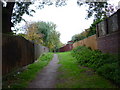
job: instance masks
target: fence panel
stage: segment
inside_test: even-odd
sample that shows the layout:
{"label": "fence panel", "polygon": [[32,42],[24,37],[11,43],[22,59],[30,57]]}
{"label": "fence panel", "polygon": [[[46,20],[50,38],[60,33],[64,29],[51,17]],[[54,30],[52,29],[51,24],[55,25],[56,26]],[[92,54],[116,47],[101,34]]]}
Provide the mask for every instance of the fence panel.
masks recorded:
{"label": "fence panel", "polygon": [[49,52],[49,49],[46,47],[39,44],[35,44],[34,46],[35,50],[34,49],[35,57],[35,61],[42,53],[46,52]]}
{"label": "fence panel", "polygon": [[12,71],[12,70],[16,68],[21,67],[34,62],[34,44],[21,37],[14,36],[4,35],[3,33],[2,42],[2,73],[3,75]]}
{"label": "fence panel", "polygon": [[22,37],[18,36],[14,36],[3,34],[2,37],[2,74],[5,75],[10,72],[12,72],[12,71],[24,66],[25,66],[34,62],[42,53],[50,51],[49,50],[48,48],[41,45],[37,45],[29,41]]}

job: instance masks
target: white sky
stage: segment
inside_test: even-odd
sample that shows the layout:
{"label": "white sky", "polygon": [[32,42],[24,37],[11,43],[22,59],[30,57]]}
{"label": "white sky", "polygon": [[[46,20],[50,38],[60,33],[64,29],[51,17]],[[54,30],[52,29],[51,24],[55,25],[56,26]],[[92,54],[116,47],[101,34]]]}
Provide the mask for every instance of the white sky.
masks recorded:
{"label": "white sky", "polygon": [[[89,28],[93,21],[93,17],[87,20],[85,18],[87,14],[86,9],[87,9],[87,5],[86,7],[84,6],[79,7],[76,2],[78,1],[76,0],[71,0],[71,1],[69,0],[67,3],[67,5],[62,7],[57,7],[56,9],[55,5],[47,6],[44,7],[46,8],[35,10],[37,12],[33,14],[35,16],[31,17],[27,15],[24,15],[23,17],[27,22],[36,21],[50,21],[56,24],[57,26],[56,30],[60,32],[61,34],[60,39],[62,43],[67,43],[67,41],[71,40],[72,36],[76,34],[80,33],[85,29]],[[22,22],[18,25],[22,26],[24,23]],[[32,8],[35,8],[33,5]]]}

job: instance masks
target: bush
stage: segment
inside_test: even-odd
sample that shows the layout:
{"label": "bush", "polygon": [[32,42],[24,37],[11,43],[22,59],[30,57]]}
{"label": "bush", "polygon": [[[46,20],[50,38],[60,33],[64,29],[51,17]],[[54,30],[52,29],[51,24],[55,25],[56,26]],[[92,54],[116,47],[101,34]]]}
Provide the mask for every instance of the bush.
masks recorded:
{"label": "bush", "polygon": [[98,68],[97,72],[99,72],[97,73],[103,76],[108,79],[110,79],[116,83],[120,83],[120,73],[118,65],[118,63],[113,63],[111,64],[105,64],[99,68]]}
{"label": "bush", "polygon": [[82,46],[78,46],[78,47],[72,50],[72,54],[74,58],[75,57],[76,58],[78,63],[81,65],[82,65],[92,68],[99,74],[105,77],[106,78],[111,80],[118,84],[120,84],[120,69],[119,64],[120,60],[118,60],[118,56],[116,55],[114,55],[106,53],[101,53],[100,51],[96,50],[94,51],[86,47]]}

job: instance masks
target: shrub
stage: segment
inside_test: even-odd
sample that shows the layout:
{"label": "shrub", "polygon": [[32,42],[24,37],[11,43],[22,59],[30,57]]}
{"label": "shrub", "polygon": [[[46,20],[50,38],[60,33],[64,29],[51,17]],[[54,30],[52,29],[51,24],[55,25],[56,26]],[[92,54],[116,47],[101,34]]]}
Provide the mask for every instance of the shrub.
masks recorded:
{"label": "shrub", "polygon": [[94,51],[86,47],[82,46],[78,46],[78,47],[72,50],[72,54],[74,58],[75,57],[76,58],[78,63],[81,65],[82,65],[92,68],[99,74],[105,77],[106,78],[111,80],[118,84],[120,84],[120,68],[119,66],[120,60],[118,60],[118,56],[120,55],[116,56],[118,55],[114,55],[107,53],[101,53],[100,51],[96,50]]}
{"label": "shrub", "polygon": [[98,68],[97,72],[99,72],[97,73],[105,77],[106,78],[110,79],[114,81],[116,82],[114,83],[120,83],[120,73],[118,65],[118,63],[112,63],[110,64],[105,64],[99,68]]}

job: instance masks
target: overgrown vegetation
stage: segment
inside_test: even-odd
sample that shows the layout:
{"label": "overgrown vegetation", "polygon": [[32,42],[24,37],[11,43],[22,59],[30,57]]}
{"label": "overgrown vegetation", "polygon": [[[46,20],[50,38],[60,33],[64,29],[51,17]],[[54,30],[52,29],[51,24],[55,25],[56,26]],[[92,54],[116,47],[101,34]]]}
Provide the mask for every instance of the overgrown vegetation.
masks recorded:
{"label": "overgrown vegetation", "polygon": [[106,53],[102,53],[99,51],[93,51],[90,49],[86,47],[82,46],[79,46],[72,51],[72,55],[76,58],[78,63],[81,65],[86,66],[92,68],[100,75],[104,76],[106,78],[111,80],[115,83],[119,85],[120,85],[120,60],[119,55],[114,55]]}
{"label": "overgrown vegetation", "polygon": [[28,85],[30,81],[34,79],[38,72],[44,68],[42,67],[44,67],[48,64],[51,59],[52,59],[53,55],[52,53],[46,53],[42,55],[38,60],[39,61],[34,62],[34,63],[27,66],[27,68],[25,68],[25,69],[18,72],[15,72],[6,77],[4,77],[2,84],[3,84],[2,87],[5,88],[27,88]]}
{"label": "overgrown vegetation", "polygon": [[56,86],[58,88],[114,88],[117,87],[112,84],[107,80],[96,74],[92,69],[85,67],[81,66],[77,63],[77,59],[76,59],[71,56],[71,52],[66,52],[62,53],[58,53],[59,57],[59,64],[61,64],[61,65],[58,70],[59,74],[58,75],[58,82]]}

